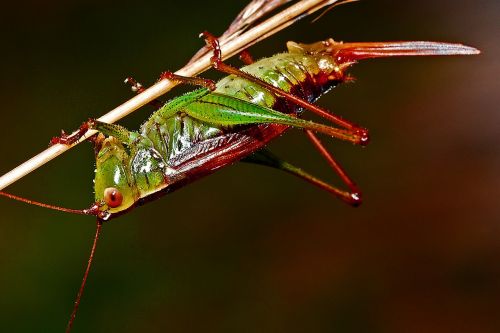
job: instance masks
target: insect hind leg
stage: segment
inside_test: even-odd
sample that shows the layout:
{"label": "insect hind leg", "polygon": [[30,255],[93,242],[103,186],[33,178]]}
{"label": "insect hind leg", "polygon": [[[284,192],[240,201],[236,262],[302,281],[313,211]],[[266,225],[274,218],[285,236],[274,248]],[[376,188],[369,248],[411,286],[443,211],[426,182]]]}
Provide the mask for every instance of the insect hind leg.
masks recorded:
{"label": "insect hind leg", "polygon": [[213,49],[213,55],[211,58],[213,68],[224,73],[238,76],[258,84],[281,97],[297,105],[313,112],[325,119],[344,128],[353,134],[358,139],[356,143],[364,146],[369,143],[369,135],[368,130],[329,112],[320,107],[292,94],[270,84],[252,75],[230,65],[226,64],[222,61],[222,56],[220,46],[217,38],[208,32],[200,33],[200,37],[204,38],[207,45]]}
{"label": "insect hind leg", "polygon": [[316,149],[327,162],[330,166],[333,171],[340,177],[344,184],[348,186],[350,191],[350,197],[356,201],[355,205],[361,204],[361,192],[359,188],[356,184],[348,175],[344,169],[335,159],[332,155],[326,148],[317,136],[310,130],[305,130],[306,134],[308,138],[312,143]]}
{"label": "insect hind leg", "polygon": [[315,177],[298,167],[288,162],[278,158],[266,149],[264,149],[240,160],[244,162],[257,164],[271,167],[289,173],[310,183],[332,194],[340,199],[344,202],[353,206],[359,206],[361,203],[361,199],[359,193],[342,190],[320,179]]}

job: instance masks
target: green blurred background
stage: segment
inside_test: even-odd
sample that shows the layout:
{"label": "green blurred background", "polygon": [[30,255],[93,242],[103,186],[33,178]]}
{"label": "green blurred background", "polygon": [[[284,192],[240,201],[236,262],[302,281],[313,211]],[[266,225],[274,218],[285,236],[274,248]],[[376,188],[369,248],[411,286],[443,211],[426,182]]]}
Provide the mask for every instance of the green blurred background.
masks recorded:
{"label": "green blurred background", "polygon": [[[364,190],[365,204],[355,209],[293,177],[259,166],[235,165],[136,210],[106,225],[73,332],[500,332],[500,157],[499,70],[498,53],[500,3],[496,0],[470,1],[409,1],[369,0],[337,8],[314,24],[306,20],[250,49],[256,58],[283,51],[286,40],[312,42],[330,37],[347,41],[408,40],[414,39],[465,42],[483,50],[483,55],[474,57],[423,58],[371,60],[357,66],[352,72],[358,82],[340,87],[322,99],[320,104],[372,130],[372,142],[366,149],[327,139],[333,152]],[[150,85],[163,70],[180,68],[202,44],[196,34],[206,29],[219,35],[244,5],[246,1],[158,1],[53,1],[4,3],[1,15],[1,87],[0,173],[4,173],[46,147],[50,138],[62,128],[72,130],[88,117],[97,117],[132,96],[121,81],[129,74]],[[4,332],[63,332],[83,272],[95,226],[92,218],[63,214],[0,199],[0,330]],[[90,144],[83,144],[8,188],[10,192],[69,207],[87,207],[92,200],[93,152]],[[290,131],[271,145],[278,154],[326,178],[332,175],[299,131]],[[152,110],[145,108],[120,123],[136,129]],[[206,73],[207,77],[218,78],[218,73]],[[183,92],[177,88],[167,98]]]}

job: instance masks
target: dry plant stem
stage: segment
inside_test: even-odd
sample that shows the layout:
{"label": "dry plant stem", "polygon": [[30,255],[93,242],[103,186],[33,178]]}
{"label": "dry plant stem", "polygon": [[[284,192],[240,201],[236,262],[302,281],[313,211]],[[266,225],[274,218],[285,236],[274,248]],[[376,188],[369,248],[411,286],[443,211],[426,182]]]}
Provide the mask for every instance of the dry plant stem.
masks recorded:
{"label": "dry plant stem", "polygon": [[[219,41],[223,44],[232,39],[236,38],[240,35],[259,19],[266,16],[266,14],[283,5],[291,1],[292,0],[253,0],[243,9],[230,25],[228,29],[219,37]],[[187,65],[191,64],[206,54],[210,53],[210,48],[204,46],[192,57]]]}
{"label": "dry plant stem", "polygon": [[[338,2],[338,0],[303,0],[280,12],[258,25],[237,37],[220,46],[224,60],[242,51],[252,45],[261,40],[263,36],[267,37],[275,33],[307,15],[319,10],[325,6]],[[51,146],[45,150],[4,175],[0,179],[0,191],[43,165],[86,139],[97,132],[92,130],[86,133],[79,141],[70,146],[58,144]],[[177,83],[165,79],[157,83],[101,117],[97,120],[108,123],[113,123],[152,101],[172,89]],[[176,75],[187,76],[194,76],[210,68],[210,55],[205,55],[194,63],[184,67],[175,73]]]}

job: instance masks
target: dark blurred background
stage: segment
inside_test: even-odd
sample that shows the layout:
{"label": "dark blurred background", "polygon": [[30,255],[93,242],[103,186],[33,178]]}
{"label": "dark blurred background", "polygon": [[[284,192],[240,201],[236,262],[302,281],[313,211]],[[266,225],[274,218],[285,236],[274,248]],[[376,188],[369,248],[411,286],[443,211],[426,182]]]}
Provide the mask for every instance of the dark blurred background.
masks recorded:
{"label": "dark blurred background", "polygon": [[[250,49],[257,58],[282,51],[287,40],[312,42],[331,37],[344,41],[431,40],[462,42],[481,48],[482,56],[371,60],[358,65],[352,72],[358,82],[340,87],[321,100],[320,104],[372,130],[372,143],[364,149],[333,140],[325,141],[364,191],[365,203],[356,210],[296,178],[266,168],[250,165],[234,165],[106,224],[73,332],[500,332],[500,167],[499,26],[500,3],[496,0],[470,1],[402,1],[376,0],[338,7],[313,25],[308,19]],[[88,117],[98,117],[132,95],[122,82],[129,74],[150,85],[163,70],[180,68],[203,43],[196,35],[205,29],[220,35],[246,1],[147,1],[57,1],[4,3],[0,17],[2,49],[0,53],[1,84],[0,174],[6,172],[46,147],[50,138],[62,128],[72,130]],[[95,226],[93,218],[57,213],[0,198],[0,330],[6,332],[63,332],[87,259]],[[93,198],[93,152],[90,144],[83,144],[8,188],[10,192],[69,207],[87,207]],[[271,145],[276,153],[327,179],[335,179],[300,131],[291,131]],[[144,108],[120,123],[136,129],[152,110]],[[185,91],[177,88],[167,98]],[[220,75],[210,72],[205,75],[216,79]]]}

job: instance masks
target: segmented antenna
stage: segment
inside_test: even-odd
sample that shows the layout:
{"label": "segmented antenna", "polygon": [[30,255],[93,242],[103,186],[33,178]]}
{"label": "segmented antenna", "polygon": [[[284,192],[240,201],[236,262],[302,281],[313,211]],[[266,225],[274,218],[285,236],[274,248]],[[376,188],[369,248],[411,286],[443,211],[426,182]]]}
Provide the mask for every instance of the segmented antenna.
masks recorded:
{"label": "segmented antenna", "polygon": [[66,328],[66,333],[70,333],[77,313],[87,280],[93,261],[97,245],[98,240],[101,232],[103,221],[98,218],[97,223],[96,232],[94,238],[93,243],[85,272],[83,277],[82,282],[75,300],[72,312]]}
{"label": "segmented antenna", "polygon": [[44,203],[32,200],[22,197],[18,196],[8,193],[0,191],[0,196],[2,196],[18,201],[37,206],[53,210],[69,213],[83,215],[90,215],[99,216],[99,204],[93,204],[90,208],[81,210],[67,208],[49,204]]}

